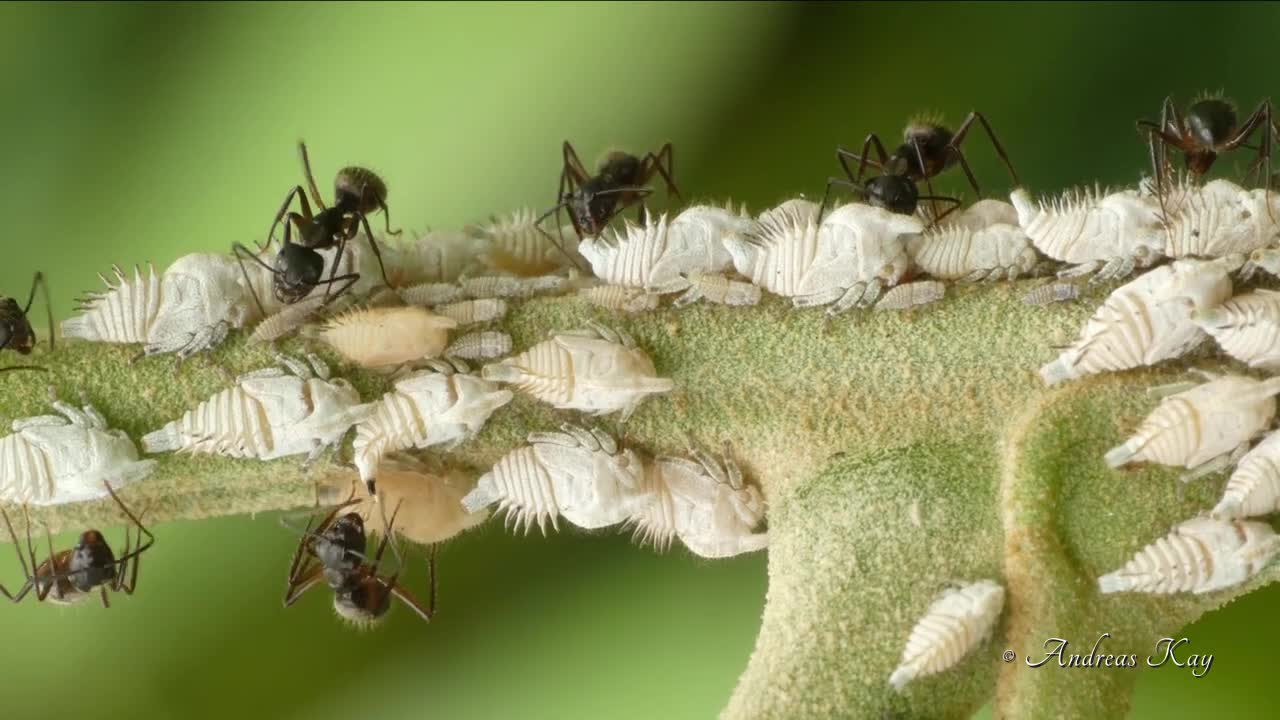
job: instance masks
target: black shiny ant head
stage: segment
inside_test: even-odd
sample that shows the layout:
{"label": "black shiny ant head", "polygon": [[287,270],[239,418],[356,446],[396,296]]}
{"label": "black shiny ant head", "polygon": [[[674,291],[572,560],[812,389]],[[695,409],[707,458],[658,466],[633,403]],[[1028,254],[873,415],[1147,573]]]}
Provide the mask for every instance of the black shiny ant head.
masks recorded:
{"label": "black shiny ant head", "polygon": [[865,185],[866,196],[869,204],[886,209],[894,213],[908,215],[914,214],[917,208],[919,197],[918,189],[914,181],[906,175],[881,175],[868,180]]}
{"label": "black shiny ant head", "polygon": [[325,265],[324,257],[314,250],[296,243],[286,243],[277,255],[273,275],[273,290],[277,300],[286,304],[292,304],[307,296],[321,281]]}
{"label": "black shiny ant head", "polygon": [[335,196],[334,205],[345,213],[358,212],[364,214],[371,214],[386,207],[387,189],[385,182],[374,172],[365,168],[349,166],[341,169],[335,177]]}
{"label": "black shiny ant head", "polygon": [[391,605],[392,589],[384,580],[372,574],[361,574],[352,584],[335,592],[333,602],[336,613],[345,620],[359,627],[370,627],[386,617]]}
{"label": "black shiny ant head", "polygon": [[95,530],[90,530],[81,534],[77,543],[72,549],[67,568],[67,579],[78,591],[87,592],[97,587],[115,581],[117,574],[117,563],[114,554],[101,533]]}
{"label": "black shiny ant head", "polygon": [[0,298],[0,348],[9,349],[23,355],[30,354],[36,342],[35,334],[24,311],[13,298]]}

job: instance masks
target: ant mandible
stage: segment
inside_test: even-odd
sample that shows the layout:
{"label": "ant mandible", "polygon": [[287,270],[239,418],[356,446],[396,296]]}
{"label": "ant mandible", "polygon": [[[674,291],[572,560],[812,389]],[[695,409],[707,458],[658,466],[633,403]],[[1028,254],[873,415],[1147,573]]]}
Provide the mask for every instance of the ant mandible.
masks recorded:
{"label": "ant mandible", "polygon": [[126,526],[124,552],[118,559],[101,533],[92,529],[84,531],[73,548],[54,553],[51,536],[46,532],[49,553],[45,562],[38,562],[31,535],[31,522],[24,505],[23,511],[26,522],[26,555],[22,552],[17,535],[7,514],[0,507],[0,514],[11,537],[25,576],[25,583],[13,594],[0,584],[0,593],[14,603],[21,602],[33,588],[38,602],[48,600],[57,604],[71,604],[88,598],[96,588],[100,591],[103,607],[110,607],[107,590],[133,595],[136,589],[140,556],[154,544],[154,536],[119,498],[109,483],[104,483],[111,497],[137,529],[137,536],[132,538]]}
{"label": "ant mandible", "polygon": [[1269,99],[1263,100],[1249,117],[1241,125],[1234,103],[1222,96],[1208,96],[1194,101],[1187,109],[1185,118],[1179,114],[1172,97],[1166,97],[1162,104],[1160,121],[1138,120],[1137,127],[1148,134],[1148,148],[1162,211],[1164,215],[1164,176],[1170,171],[1166,148],[1171,145],[1183,154],[1188,175],[1194,179],[1207,173],[1219,155],[1241,148],[1256,149],[1245,144],[1260,128],[1264,128],[1260,145],[1256,148],[1258,154],[1245,175],[1245,179],[1259,171],[1259,178],[1270,178],[1272,133],[1277,131],[1272,119],[1272,107]]}
{"label": "ant mandible", "polygon": [[[242,261],[247,258],[266,268],[273,276],[273,291],[278,301],[284,304],[293,304],[306,297],[317,285],[326,284],[326,305],[349,288],[361,277],[358,272],[336,274],[347,243],[353,240],[362,228],[377,259],[384,284],[390,286],[380,250],[368,222],[367,215],[378,210],[384,213],[387,234],[398,235],[403,231],[390,229],[386,184],[372,170],[351,166],[341,168],[335,179],[335,200],[333,206],[326,207],[314,179],[305,142],[298,141],[299,153],[312,198],[320,210],[314,214],[301,184],[290,190],[275,217],[268,233],[264,249],[274,242],[276,229],[282,221],[285,227],[283,243],[272,268],[238,242],[233,246],[247,283],[252,287]],[[323,279],[325,258],[317,251],[337,247],[328,279]],[[295,198],[299,201],[302,213],[289,210]],[[261,313],[266,313],[255,291],[254,298]],[[299,237],[297,242],[292,242],[292,230],[296,227]],[[336,283],[343,283],[336,292],[331,292]]]}
{"label": "ant mandible", "polygon": [[[386,530],[371,563],[366,553],[367,538],[363,521],[359,514],[352,511],[339,516],[339,512],[357,502],[353,497],[332,509],[313,531],[310,518],[292,559],[284,601],[285,608],[290,606],[322,579],[334,592],[334,607],[340,616],[354,623],[368,625],[381,620],[389,610],[392,596],[398,598],[428,623],[436,613],[437,585],[434,546],[428,555],[428,571],[430,579],[430,598],[426,609],[398,580],[403,563],[391,536],[399,502],[385,525]],[[390,544],[397,563],[396,572],[385,575],[378,573],[385,549]]]}
{"label": "ant mandible", "polygon": [[[534,221],[534,226],[550,239],[550,235],[541,229],[540,222],[555,213],[558,221],[560,210],[568,210],[570,220],[579,239],[599,235],[614,216],[654,192],[648,185],[656,173],[662,177],[669,194],[682,199],[674,178],[672,144],[668,142],[656,153],[650,152],[641,157],[620,151],[609,152],[599,163],[597,173],[593,176],[584,167],[571,143],[566,140],[562,147],[562,166],[556,204]],[[577,262],[563,247],[563,231],[557,221],[558,241],[552,241],[565,256]],[[642,202],[639,217],[643,223],[645,209]]]}
{"label": "ant mandible", "polygon": [[[44,277],[41,272],[35,272],[26,306],[19,306],[14,298],[0,296],[0,350],[9,349],[21,355],[29,355],[38,340],[27,316],[35,297],[37,287],[41,288],[48,318],[49,341],[51,349],[55,347],[52,310]],[[46,370],[40,366],[17,365],[0,368],[0,373],[15,370]]]}
{"label": "ant mandible", "polygon": [[[959,163],[975,193],[981,198],[981,190],[961,147],[975,121],[982,125],[997,154],[1008,170],[1015,185],[1020,184],[1016,171],[987,119],[981,112],[972,110],[954,133],[935,119],[910,120],[904,131],[904,141],[889,155],[877,134],[871,133],[865,139],[860,153],[855,153],[842,146],[835,153],[848,180],[830,179],[820,208],[819,222],[825,209],[832,184],[844,186],[864,196],[870,204],[901,214],[914,214],[920,200],[949,202],[953,205],[940,215],[934,206],[931,221],[936,223],[961,204],[958,199],[935,194],[930,180]],[[880,171],[881,175],[863,183],[862,179],[868,165]],[[929,193],[920,195],[917,184],[922,179]],[[855,175],[849,164],[850,159],[858,161],[858,169]],[[869,157],[873,148],[879,160]]]}

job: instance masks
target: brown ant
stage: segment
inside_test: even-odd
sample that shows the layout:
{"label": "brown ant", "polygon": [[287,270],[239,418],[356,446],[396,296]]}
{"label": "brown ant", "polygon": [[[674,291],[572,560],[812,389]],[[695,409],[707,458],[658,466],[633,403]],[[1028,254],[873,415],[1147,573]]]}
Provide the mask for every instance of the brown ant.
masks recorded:
{"label": "brown ant", "polygon": [[[599,162],[597,173],[593,176],[584,167],[571,143],[566,140],[562,147],[562,167],[556,204],[533,222],[546,237],[551,237],[539,227],[542,221],[553,214],[558,218],[561,210],[567,210],[578,239],[599,235],[615,216],[653,192],[648,186],[655,174],[662,176],[669,193],[682,200],[674,179],[672,144],[668,142],[656,153],[650,152],[641,157],[619,151],[610,152]],[[563,233],[557,221],[558,242],[552,240],[560,251],[572,260],[563,247]],[[645,209],[642,202],[639,217],[643,223]]]}
{"label": "brown ant", "polygon": [[[398,598],[428,623],[435,614],[437,591],[435,552],[433,547],[428,556],[428,571],[430,579],[430,596],[428,607],[424,608],[408,589],[398,582],[402,563],[398,550],[390,538],[395,516],[399,509],[399,502],[386,524],[386,530],[371,563],[366,551],[367,539],[363,519],[352,511],[338,516],[341,510],[357,502],[353,491],[352,498],[332,509],[314,529],[309,518],[293,557],[283,606],[290,607],[308,590],[322,580],[334,591],[334,608],[341,617],[360,625],[370,625],[382,619],[389,610],[392,596]],[[388,543],[397,562],[396,572],[386,575],[379,575],[379,566]],[[282,517],[282,523],[292,528]]]}
{"label": "brown ant", "polygon": [[[940,215],[933,207],[932,222],[938,221],[961,204],[958,199],[934,194],[931,179],[959,163],[976,195],[981,196],[981,190],[961,147],[975,121],[980,123],[1016,185],[1021,184],[1013,166],[990,124],[982,113],[973,110],[954,133],[937,121],[926,119],[909,121],[904,131],[904,141],[890,155],[877,134],[871,133],[865,139],[860,153],[855,153],[842,146],[837,148],[836,155],[848,180],[829,179],[819,215],[820,222],[832,185],[843,185],[864,196],[869,204],[900,214],[914,214],[920,200],[951,202],[953,206]],[[862,179],[869,165],[882,174],[864,183]],[[921,195],[916,184],[923,180],[929,193]],[[849,164],[850,159],[858,161],[858,169],[855,175]],[[870,149],[875,149],[878,160],[870,158]]]}
{"label": "brown ant", "polygon": [[110,607],[107,589],[131,595],[136,589],[141,555],[155,543],[153,535],[119,498],[108,483],[104,483],[112,498],[137,529],[137,536],[132,538],[126,526],[124,553],[117,559],[101,532],[92,529],[84,531],[73,548],[55,553],[51,538],[46,531],[49,555],[45,562],[38,562],[31,534],[31,522],[24,505],[23,511],[26,522],[26,557],[19,545],[19,540],[6,513],[0,507],[0,513],[11,537],[26,579],[23,585],[13,594],[0,584],[0,593],[14,603],[21,602],[33,588],[38,602],[48,600],[57,604],[71,604],[89,598],[95,589],[99,589],[103,607]]}
{"label": "brown ant", "polygon": [[[1137,127],[1147,133],[1150,159],[1155,177],[1157,192],[1164,213],[1164,175],[1170,171],[1167,155],[1168,145],[1183,153],[1187,174],[1194,180],[1208,172],[1219,155],[1242,147],[1257,150],[1257,156],[1244,175],[1246,179],[1257,171],[1262,179],[1270,178],[1272,133],[1276,131],[1272,118],[1272,107],[1269,99],[1262,101],[1250,116],[1240,123],[1234,103],[1222,96],[1199,98],[1187,108],[1185,117],[1180,115],[1171,97],[1166,97],[1162,104],[1160,121],[1138,120]],[[1259,129],[1263,128],[1261,144],[1256,148],[1245,144]]]}
{"label": "brown ant", "polygon": [[[369,225],[366,215],[379,210],[384,212],[387,234],[398,235],[402,230],[390,231],[386,184],[371,170],[352,166],[341,168],[335,179],[335,200],[333,206],[326,207],[314,179],[305,143],[299,140],[299,153],[312,198],[320,210],[313,214],[306,192],[300,184],[290,190],[275,217],[262,250],[274,241],[276,228],[284,222],[284,241],[272,267],[237,242],[233,246],[245,278],[249,282],[243,263],[244,258],[254,261],[272,273],[274,294],[280,303],[293,304],[304,298],[318,285],[327,284],[325,304],[339,296],[359,279],[359,273],[336,274],[347,243],[355,238],[362,227],[379,264],[383,282],[390,286],[380,250]],[[323,281],[324,261],[318,250],[337,247],[329,279]],[[302,213],[290,210],[295,198],[299,201]],[[298,243],[292,242],[292,230],[296,227],[299,237]],[[255,291],[254,298],[261,313],[266,314]],[[331,292],[335,283],[345,283],[335,292]]]}
{"label": "brown ant", "polygon": [[[10,349],[21,355],[27,355],[31,353],[37,341],[35,333],[29,321],[28,313],[34,300],[37,286],[41,288],[48,317],[49,341],[51,349],[55,346],[52,311],[48,295],[47,285],[41,272],[36,272],[34,276],[26,305],[20,307],[15,299],[7,297],[0,297],[0,349]],[[38,366],[19,365],[0,368],[0,372],[15,370],[46,370]]]}

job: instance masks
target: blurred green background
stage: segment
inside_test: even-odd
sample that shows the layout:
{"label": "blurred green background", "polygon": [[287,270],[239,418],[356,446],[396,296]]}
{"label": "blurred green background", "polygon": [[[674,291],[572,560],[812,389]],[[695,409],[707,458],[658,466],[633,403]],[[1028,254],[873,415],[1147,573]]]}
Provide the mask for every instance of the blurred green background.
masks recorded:
{"label": "blurred green background", "polygon": [[[1161,98],[1223,87],[1247,112],[1275,89],[1267,84],[1280,8],[1273,5],[1191,4],[355,4],[0,5],[0,164],[0,216],[5,220],[0,292],[24,298],[34,269],[48,273],[59,319],[110,264],[154,261],[160,268],[187,251],[220,251],[261,237],[285,190],[301,179],[293,143],[307,139],[322,188],[348,162],[374,167],[388,180],[393,219],[408,228],[453,227],[522,205],[548,206],[555,193],[560,142],[570,138],[588,163],[612,145],[643,151],[673,141],[678,179],[689,197],[745,199],[754,211],[798,192],[820,194],[838,144],[856,145],[871,130],[894,142],[907,116],[938,109],[954,124],[973,108],[986,112],[1032,191],[1052,191],[1077,182],[1131,183],[1144,168],[1145,152],[1132,121],[1157,115]],[[710,718],[722,707],[751,651],[765,594],[765,556],[706,563],[679,549],[661,557],[608,533],[515,539],[492,524],[452,542],[442,553],[442,614],[429,627],[400,609],[376,632],[358,633],[338,624],[322,591],[285,612],[279,602],[293,543],[271,515],[159,526],[138,594],[112,607],[0,606],[0,716],[23,719],[75,711],[96,717],[445,718]],[[1266,717],[1277,586],[1207,617],[1187,632],[1195,649],[1216,655],[1211,673],[1201,680],[1169,667],[1142,675],[1133,716],[1139,718]],[[1009,183],[980,134],[968,153],[986,187],[1003,194]],[[0,579],[16,585],[18,564],[0,548]],[[963,180],[952,176],[938,186],[963,191]]]}

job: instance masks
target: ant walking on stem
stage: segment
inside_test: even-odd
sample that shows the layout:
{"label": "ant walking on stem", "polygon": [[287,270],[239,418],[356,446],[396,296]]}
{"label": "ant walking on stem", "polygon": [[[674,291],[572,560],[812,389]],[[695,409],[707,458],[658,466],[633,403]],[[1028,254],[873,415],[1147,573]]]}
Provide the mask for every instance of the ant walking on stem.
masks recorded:
{"label": "ant walking on stem", "polygon": [[[935,195],[931,179],[959,164],[975,193],[981,198],[981,190],[961,147],[975,121],[983,127],[997,154],[1008,170],[1015,185],[1021,184],[1013,166],[990,124],[982,113],[973,110],[954,133],[936,120],[925,119],[909,121],[904,131],[904,141],[890,155],[876,133],[868,134],[858,154],[842,146],[837,148],[836,154],[847,179],[829,178],[818,218],[819,223],[826,209],[832,185],[843,186],[864,197],[869,204],[900,214],[915,214],[920,200],[928,200],[931,204],[931,223],[936,223],[960,205],[958,198]],[[863,178],[868,165],[882,173],[864,182]],[[939,214],[936,205],[938,201],[950,203],[951,207]],[[925,181],[927,194],[921,195],[918,188],[919,181]],[[850,160],[858,163],[857,173],[850,166]],[[877,159],[871,159],[871,150],[875,151]]]}
{"label": "ant walking on stem", "polygon": [[[320,211],[313,213],[305,191],[300,184],[290,190],[275,217],[268,233],[265,246],[259,247],[259,254],[274,242],[277,227],[284,222],[283,244],[272,267],[238,242],[233,245],[243,275],[252,288],[244,263],[245,258],[267,269],[272,275],[273,292],[278,301],[287,305],[300,301],[319,285],[326,285],[325,305],[349,289],[361,277],[357,271],[338,275],[338,268],[348,242],[354,239],[362,228],[379,265],[384,284],[390,286],[380,250],[368,222],[367,215],[380,210],[384,213],[387,234],[398,235],[403,231],[390,229],[386,184],[372,170],[353,166],[341,168],[335,179],[334,205],[326,207],[313,176],[305,143],[299,140],[299,154],[312,199]],[[318,251],[337,247],[328,279],[323,279],[325,259]],[[299,201],[301,213],[289,210],[295,199]],[[255,291],[254,298],[260,312],[267,314]],[[292,241],[292,231],[297,228],[298,242]],[[340,283],[340,288],[334,293],[333,286]]]}
{"label": "ant walking on stem", "polygon": [[645,210],[642,200],[654,191],[648,186],[655,175],[661,175],[669,194],[682,199],[674,178],[672,144],[668,142],[656,153],[650,152],[641,157],[620,151],[609,152],[601,161],[594,176],[586,170],[570,142],[566,140],[562,147],[562,166],[556,204],[534,221],[534,226],[556,245],[557,249],[576,264],[577,260],[565,250],[563,232],[557,221],[558,242],[540,227],[541,221],[554,214],[558,219],[561,211],[567,209],[570,220],[579,239],[599,235],[615,216],[637,202],[641,202],[639,220],[644,222]]}

